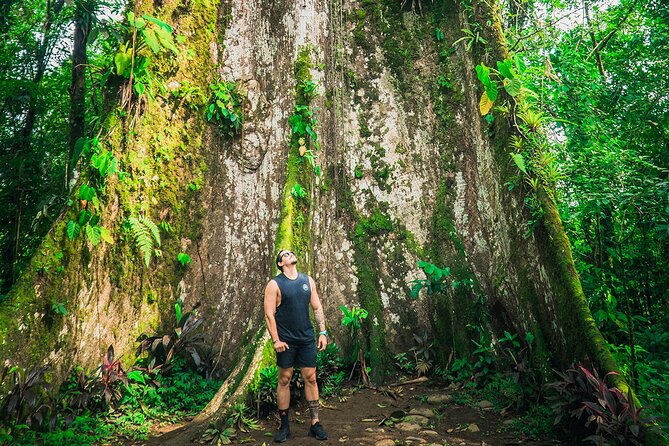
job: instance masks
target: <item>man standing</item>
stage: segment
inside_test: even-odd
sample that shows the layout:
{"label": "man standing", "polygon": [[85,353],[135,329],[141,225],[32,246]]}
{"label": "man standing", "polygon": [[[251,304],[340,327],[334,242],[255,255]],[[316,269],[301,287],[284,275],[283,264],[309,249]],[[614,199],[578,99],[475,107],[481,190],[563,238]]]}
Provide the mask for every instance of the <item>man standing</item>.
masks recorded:
{"label": "man standing", "polygon": [[267,327],[272,340],[277,357],[278,374],[277,402],[282,425],[274,438],[274,442],[285,442],[290,434],[288,411],[290,404],[290,385],[294,366],[300,367],[305,387],[305,392],[311,415],[311,425],[308,435],[320,440],[327,440],[327,435],[319,421],[319,395],[316,378],[316,346],[314,340],[314,331],[309,314],[309,304],[313,308],[316,321],[319,327],[318,351],[325,350],[327,342],[324,313],[316,289],[315,281],[304,273],[298,273],[296,268],[297,258],[294,252],[286,250],[280,250],[276,259],[276,265],[282,272],[271,280],[266,287],[264,297],[264,310]]}

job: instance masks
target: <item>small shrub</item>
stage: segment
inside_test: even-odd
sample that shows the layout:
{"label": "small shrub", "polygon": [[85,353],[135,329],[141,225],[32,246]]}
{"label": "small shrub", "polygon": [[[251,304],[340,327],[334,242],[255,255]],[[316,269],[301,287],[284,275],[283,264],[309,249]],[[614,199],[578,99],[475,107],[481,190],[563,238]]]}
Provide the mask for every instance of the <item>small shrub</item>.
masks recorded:
{"label": "small shrub", "polygon": [[344,363],[340,349],[335,342],[327,345],[325,349],[317,354],[317,380],[319,384],[320,394],[325,397],[331,396],[339,392],[344,378],[346,374],[344,370]]}
{"label": "small shrub", "polygon": [[21,425],[27,425],[35,429],[41,429],[47,419],[49,428],[54,428],[56,419],[48,397],[49,385],[44,379],[44,375],[50,366],[37,364],[29,370],[18,366],[5,367],[0,375],[2,381],[9,380],[11,388],[0,404],[0,424],[7,430],[15,429]]}
{"label": "small shrub", "polygon": [[402,373],[409,375],[413,375],[415,372],[415,366],[413,362],[407,357],[407,353],[406,352],[400,353],[394,356],[395,363]]}
{"label": "small shrub", "polygon": [[259,375],[258,381],[254,389],[252,389],[252,399],[256,407],[257,417],[264,416],[271,412],[277,406],[276,393],[278,382],[278,367],[275,365],[271,365],[261,369]]}
{"label": "small shrub", "polygon": [[238,402],[230,406],[226,415],[227,424],[243,432],[248,432],[251,430],[259,430],[260,426],[256,420],[250,416],[248,406],[243,402]]}
{"label": "small shrub", "polygon": [[413,335],[414,341],[414,346],[409,350],[413,353],[415,362],[415,369],[418,374],[418,376],[427,374],[432,369],[433,363],[433,359],[435,356],[433,348],[434,341],[429,339],[427,332],[422,337],[415,334]]}
{"label": "small shrub", "polygon": [[608,387],[605,382],[606,376],[618,374],[614,372],[609,373],[601,380],[595,370],[591,371],[582,365],[568,369],[566,372],[557,372],[561,379],[548,385],[556,394],[548,399],[553,401],[552,407],[556,417],[555,424],[561,424],[570,435],[575,436],[580,440],[590,441],[600,444],[608,443],[640,445],[644,443],[642,427],[653,421],[652,417],[645,418],[641,416],[642,408],[636,408],[631,392],[626,396],[617,387]]}
{"label": "small shrub", "polygon": [[201,369],[204,365],[197,349],[202,346],[203,336],[197,330],[204,321],[197,313],[198,304],[189,312],[182,315],[183,301],[180,297],[175,305],[176,325],[171,334],[157,334],[151,335],[143,334],[137,339],[140,344],[137,351],[138,357],[146,352],[148,356],[144,362],[144,367],[139,369],[148,373],[165,372],[173,368],[173,360],[185,352],[189,353],[197,369]]}
{"label": "small shrub", "polygon": [[209,427],[202,436],[201,440],[206,443],[210,444],[225,445],[231,444],[233,439],[236,435],[235,429],[227,425],[223,425],[219,422],[220,423],[210,423]]}

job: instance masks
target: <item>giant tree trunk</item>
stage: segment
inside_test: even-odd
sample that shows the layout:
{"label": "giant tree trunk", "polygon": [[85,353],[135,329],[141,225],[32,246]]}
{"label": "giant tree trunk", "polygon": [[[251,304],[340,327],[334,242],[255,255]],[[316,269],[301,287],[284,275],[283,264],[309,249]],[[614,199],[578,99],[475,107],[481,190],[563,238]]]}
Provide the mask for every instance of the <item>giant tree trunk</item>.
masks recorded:
{"label": "giant tree trunk", "polygon": [[[53,273],[37,276],[31,268],[12,291],[0,314],[2,337],[0,358],[30,363],[50,357],[62,377],[65,360],[92,368],[109,343],[132,360],[133,340],[139,332],[170,323],[172,302],[181,293],[189,305],[200,300],[211,350],[229,372],[227,381],[191,429],[179,435],[194,438],[205,420],[221,415],[228,402],[241,395],[259,366],[273,359],[262,354],[267,340],[262,319],[262,290],[275,271],[272,261],[277,248],[297,248],[303,269],[315,276],[333,337],[346,347],[346,334],[339,325],[339,305],[361,305],[370,311],[365,330],[373,378],[380,380],[392,354],[410,349],[413,335],[425,332],[435,339],[442,359],[471,352],[471,325],[496,335],[506,330],[522,334],[532,332],[537,338],[536,358],[544,368],[562,368],[589,355],[603,373],[616,368],[589,313],[554,202],[544,196],[545,222],[528,238],[524,238],[526,216],[522,191],[509,192],[503,184],[513,173],[506,146],[511,130],[505,116],[498,116],[492,126],[480,118],[478,102],[481,92],[473,67],[483,60],[488,66],[505,57],[498,12],[482,1],[466,7],[451,1],[440,2],[422,16],[402,10],[396,1],[375,2],[232,0],[220,5],[212,0],[188,1],[165,0],[161,9],[140,1],[137,7],[174,23],[176,33],[185,35],[195,57],[179,56],[178,64],[163,63],[172,86],[186,81],[205,90],[211,81],[236,81],[247,93],[242,135],[229,140],[205,123],[201,114],[173,108],[162,99],[146,108],[137,135],[124,139],[117,129],[110,139],[119,157],[124,150],[124,168],[141,187],[118,183],[108,187],[103,223],[113,229],[117,244],[93,249],[80,241],[69,242],[64,234],[65,214],[46,239],[40,252],[64,252],[64,278]],[[315,178],[286,143],[290,136],[289,118],[294,108],[298,58],[309,58],[311,77],[319,82],[323,94],[316,99],[322,178]],[[163,248],[163,258],[145,269],[119,225],[143,201],[145,214],[157,221],[161,212],[175,229]],[[423,277],[415,262],[423,259],[451,269],[456,280],[470,279],[474,286],[411,301],[408,281]],[[489,43],[468,52],[462,44],[448,48],[474,20]],[[296,222],[296,205],[289,192],[298,179],[311,191],[302,223]],[[66,300],[71,313],[63,318],[49,316],[48,303],[53,298]],[[172,147],[176,158],[165,165],[153,159],[159,147]],[[195,261],[185,273],[176,265],[176,253],[185,250]],[[198,192],[184,192],[200,176],[205,186]],[[437,43],[431,18],[444,33],[444,40]],[[435,82],[443,75],[453,87],[441,90]],[[45,261],[40,253],[33,262]]]}

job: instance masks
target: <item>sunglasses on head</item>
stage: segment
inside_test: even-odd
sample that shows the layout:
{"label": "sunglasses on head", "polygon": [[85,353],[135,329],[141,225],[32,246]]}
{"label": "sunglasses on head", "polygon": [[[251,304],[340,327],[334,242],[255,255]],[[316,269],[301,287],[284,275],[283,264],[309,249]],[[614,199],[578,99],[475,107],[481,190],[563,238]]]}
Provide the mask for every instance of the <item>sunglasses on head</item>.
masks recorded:
{"label": "sunglasses on head", "polygon": [[284,258],[292,254],[293,256],[294,254],[295,253],[291,251],[287,251],[283,253],[279,256],[282,258]]}

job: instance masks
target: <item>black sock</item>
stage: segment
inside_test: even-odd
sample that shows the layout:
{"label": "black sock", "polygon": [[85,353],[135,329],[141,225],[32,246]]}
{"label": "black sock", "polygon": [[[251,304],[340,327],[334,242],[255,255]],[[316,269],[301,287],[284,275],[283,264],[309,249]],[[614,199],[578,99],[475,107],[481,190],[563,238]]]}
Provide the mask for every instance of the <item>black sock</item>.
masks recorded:
{"label": "black sock", "polygon": [[279,413],[281,420],[281,427],[288,427],[289,425],[288,409],[282,410],[280,408]]}

